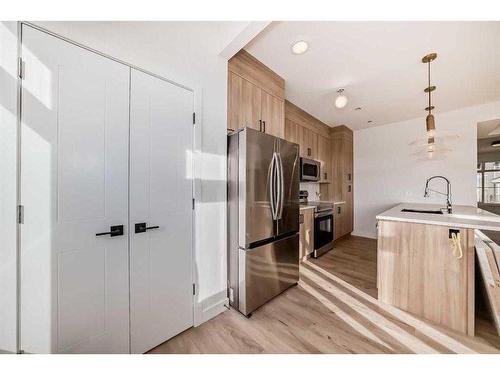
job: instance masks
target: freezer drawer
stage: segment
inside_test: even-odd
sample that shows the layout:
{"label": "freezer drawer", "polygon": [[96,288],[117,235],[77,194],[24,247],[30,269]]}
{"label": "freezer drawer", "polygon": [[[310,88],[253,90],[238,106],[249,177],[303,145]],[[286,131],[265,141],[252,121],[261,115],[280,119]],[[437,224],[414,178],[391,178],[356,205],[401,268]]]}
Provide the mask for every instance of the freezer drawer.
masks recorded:
{"label": "freezer drawer", "polygon": [[291,236],[259,247],[248,250],[239,249],[239,304],[238,309],[245,315],[247,315],[259,307],[291,286],[296,284],[299,279],[299,235],[295,234]]}

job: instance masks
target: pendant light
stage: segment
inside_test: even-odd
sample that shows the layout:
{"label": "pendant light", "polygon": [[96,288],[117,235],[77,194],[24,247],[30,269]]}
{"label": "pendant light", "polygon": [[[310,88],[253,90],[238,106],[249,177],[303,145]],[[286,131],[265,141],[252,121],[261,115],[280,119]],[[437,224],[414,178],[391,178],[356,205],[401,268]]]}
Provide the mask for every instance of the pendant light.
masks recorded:
{"label": "pendant light", "polygon": [[428,106],[424,109],[427,113],[426,120],[426,133],[418,138],[409,142],[408,145],[413,149],[412,156],[416,157],[418,161],[444,160],[447,154],[453,150],[448,145],[448,144],[455,141],[460,138],[458,135],[452,132],[441,129],[437,130],[435,124],[435,119],[432,113],[435,107],[432,104],[431,94],[437,87],[431,84],[431,62],[437,58],[437,53],[430,53],[421,59],[422,63],[428,64],[428,85],[425,89],[424,92],[428,94]]}
{"label": "pendant light", "polygon": [[437,53],[430,53],[422,58],[422,63],[426,63],[428,66],[428,85],[424,90],[428,95],[428,107],[424,109],[428,112],[426,119],[426,128],[428,140],[428,152],[433,152],[435,140],[434,141],[435,127],[435,120],[432,111],[435,107],[432,105],[431,98],[431,94],[437,87],[431,84],[431,62],[437,58]]}
{"label": "pendant light", "polygon": [[347,103],[348,100],[346,96],[343,94],[344,90],[345,89],[341,88],[337,90],[338,95],[339,94],[335,101],[335,106],[340,109],[345,107]]}

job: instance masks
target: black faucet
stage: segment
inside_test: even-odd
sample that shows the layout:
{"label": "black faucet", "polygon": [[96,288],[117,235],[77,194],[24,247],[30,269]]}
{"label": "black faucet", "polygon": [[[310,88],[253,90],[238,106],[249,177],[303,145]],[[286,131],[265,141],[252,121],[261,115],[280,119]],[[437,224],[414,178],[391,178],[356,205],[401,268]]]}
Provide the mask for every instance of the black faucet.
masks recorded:
{"label": "black faucet", "polygon": [[[429,191],[432,191],[439,194],[446,195],[447,199],[446,200],[446,205],[447,211],[450,215],[452,213],[451,192],[451,184],[450,182],[446,177],[437,175],[438,176],[433,176],[427,179],[425,187],[424,196],[424,197],[428,197],[429,195]],[[440,178],[445,180],[447,184],[447,190],[446,194],[441,192],[430,189],[428,185],[431,180],[436,178]]]}

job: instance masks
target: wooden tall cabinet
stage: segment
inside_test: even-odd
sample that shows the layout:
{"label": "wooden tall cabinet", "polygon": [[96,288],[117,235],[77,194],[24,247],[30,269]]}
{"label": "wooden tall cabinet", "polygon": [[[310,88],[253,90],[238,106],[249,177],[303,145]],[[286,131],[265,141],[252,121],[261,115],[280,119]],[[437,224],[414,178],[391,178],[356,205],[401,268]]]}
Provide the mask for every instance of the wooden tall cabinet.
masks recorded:
{"label": "wooden tall cabinet", "polygon": [[354,181],[353,174],[353,134],[351,130],[345,126],[331,128],[332,177],[331,192],[332,198],[334,202],[342,202],[344,206],[342,216],[338,219],[342,221],[339,225],[339,230],[334,236],[338,238],[352,232],[353,228],[353,185]]}
{"label": "wooden tall cabinet", "polygon": [[285,137],[284,92],[284,80],[244,50],[240,50],[228,63],[228,130],[236,130],[246,126],[281,138]]}

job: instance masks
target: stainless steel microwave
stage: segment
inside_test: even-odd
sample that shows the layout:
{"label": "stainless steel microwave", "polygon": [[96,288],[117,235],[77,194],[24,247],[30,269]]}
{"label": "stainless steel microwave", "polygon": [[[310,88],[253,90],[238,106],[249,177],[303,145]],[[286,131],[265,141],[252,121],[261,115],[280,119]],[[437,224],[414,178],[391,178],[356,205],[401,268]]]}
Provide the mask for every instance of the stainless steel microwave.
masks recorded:
{"label": "stainless steel microwave", "polygon": [[320,181],[320,162],[312,159],[300,158],[300,181]]}

